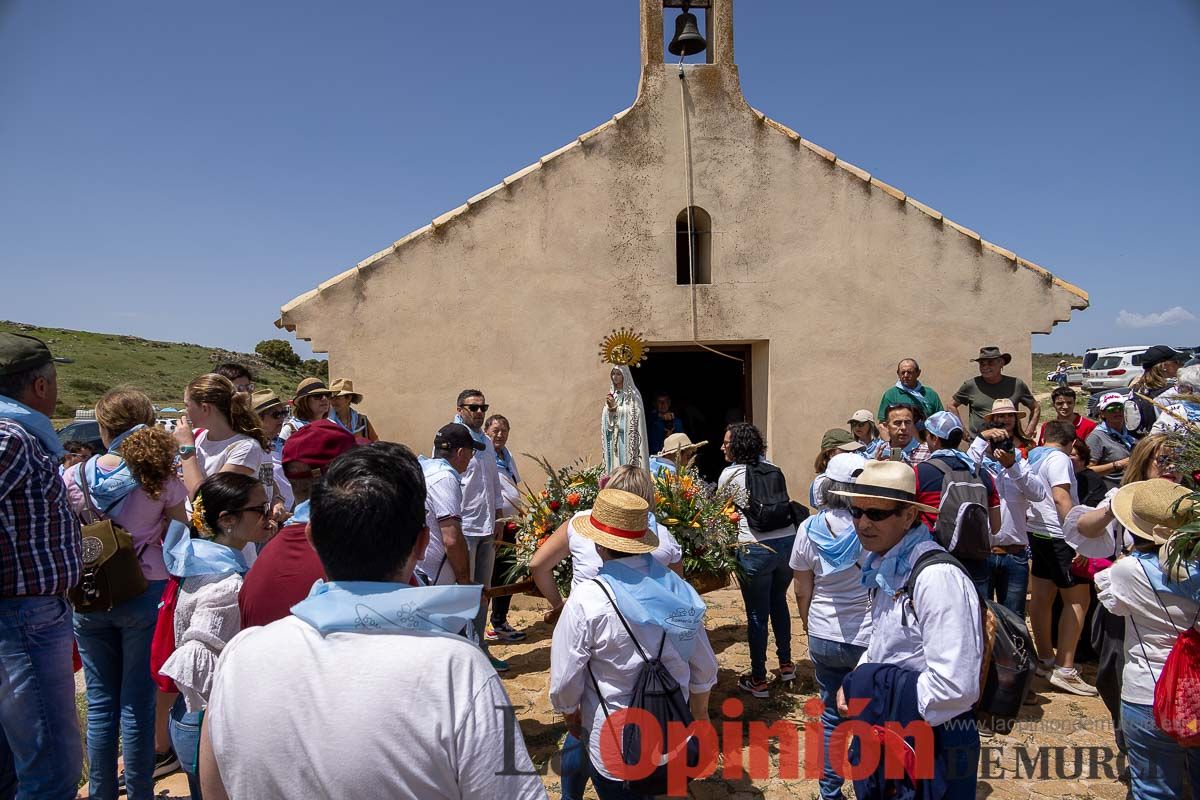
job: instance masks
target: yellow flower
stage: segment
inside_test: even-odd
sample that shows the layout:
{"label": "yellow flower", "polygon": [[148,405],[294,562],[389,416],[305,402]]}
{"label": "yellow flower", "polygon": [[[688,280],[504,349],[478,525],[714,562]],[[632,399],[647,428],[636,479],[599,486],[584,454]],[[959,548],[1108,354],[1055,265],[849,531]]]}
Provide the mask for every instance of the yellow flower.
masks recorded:
{"label": "yellow flower", "polygon": [[669,526],[672,525],[677,525],[680,521],[676,518],[667,518],[664,523]]}
{"label": "yellow flower", "polygon": [[697,529],[701,527],[701,524],[697,521],[692,521],[690,527],[695,528]]}

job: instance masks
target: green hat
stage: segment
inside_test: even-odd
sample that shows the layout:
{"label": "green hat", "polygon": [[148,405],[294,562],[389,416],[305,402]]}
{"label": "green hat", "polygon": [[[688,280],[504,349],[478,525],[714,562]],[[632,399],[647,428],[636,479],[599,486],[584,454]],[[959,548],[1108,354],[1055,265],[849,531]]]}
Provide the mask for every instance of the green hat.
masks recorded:
{"label": "green hat", "polygon": [[52,362],[71,363],[73,359],[53,357],[47,345],[35,337],[14,333],[0,332],[0,375],[5,376],[33,370]]}
{"label": "green hat", "polygon": [[823,451],[834,448],[838,448],[847,451],[851,451],[861,449],[863,445],[855,441],[849,432],[843,428],[834,428],[826,431],[823,436],[821,442],[821,450]]}

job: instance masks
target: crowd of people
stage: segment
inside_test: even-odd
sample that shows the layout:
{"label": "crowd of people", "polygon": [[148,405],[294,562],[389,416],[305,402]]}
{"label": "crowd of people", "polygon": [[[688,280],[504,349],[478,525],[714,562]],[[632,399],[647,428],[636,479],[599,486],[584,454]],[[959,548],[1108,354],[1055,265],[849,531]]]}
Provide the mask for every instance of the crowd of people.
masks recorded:
{"label": "crowd of people", "polygon": [[[182,767],[193,797],[396,796],[417,798],[545,797],[501,677],[509,668],[489,647],[529,636],[509,623],[509,596],[488,596],[511,558],[512,520],[522,509],[521,478],[507,445],[512,426],[475,388],[448,399],[447,421],[417,448],[380,440],[350,379],[304,379],[286,403],[238,364],[224,364],[184,388],[185,414],[170,432],[159,426],[151,398],[133,388],[113,388],[95,404],[104,453],[67,452],[49,421],[57,400],[56,360],[43,342],[17,333],[0,338],[0,797],[75,797],[85,751],[76,720],[72,657],[85,673],[87,796],[149,798],[156,777]],[[1146,353],[1138,400],[1102,394],[1092,421],[1067,385],[1053,389],[1055,418],[1040,424],[1040,407],[1026,383],[1003,372],[1012,357],[993,346],[980,349],[976,369],[944,406],[913,358],[902,359],[875,412],[861,408],[821,436],[807,506],[793,501],[759,427],[730,423],[719,446],[727,465],[716,482],[738,496],[737,580],[745,608],[750,671],[737,677],[736,692],[765,699],[804,670],[793,650],[791,594],[824,712],[823,800],[843,797],[843,758],[829,748],[833,729],[851,715],[872,724],[921,722],[933,731],[933,775],[853,777],[859,798],[893,797],[899,779],[928,797],[975,798],[991,601],[1029,629],[1045,690],[1100,697],[1109,708],[1134,798],[1173,798],[1200,784],[1200,757],[1155,726],[1154,685],[1180,632],[1196,625],[1200,593],[1187,571],[1163,567],[1158,551],[1190,517],[1169,433],[1200,419],[1200,367],[1161,345]],[[645,409],[628,367],[617,367],[601,412],[604,475],[597,498],[547,537],[528,566],[553,626],[548,696],[567,729],[561,752],[562,797],[581,798],[589,781],[603,800],[663,794],[662,771],[677,758],[693,763],[698,740],[666,750],[667,722],[706,723],[719,666],[705,627],[706,602],[684,578],[681,545],[655,517],[654,472],[683,470],[700,449],[674,421],[667,395]],[[664,727],[651,776],[626,774],[645,738],[614,737],[613,719],[629,709]],[[1077,668],[1081,641],[1098,654],[1095,686]],[[572,567],[571,592],[562,596],[554,572],[566,560]]]}

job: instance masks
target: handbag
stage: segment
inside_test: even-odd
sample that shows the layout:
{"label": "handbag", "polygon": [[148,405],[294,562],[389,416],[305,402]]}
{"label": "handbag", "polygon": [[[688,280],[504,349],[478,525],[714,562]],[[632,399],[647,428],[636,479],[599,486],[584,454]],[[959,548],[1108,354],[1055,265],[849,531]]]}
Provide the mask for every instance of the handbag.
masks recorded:
{"label": "handbag", "polygon": [[95,506],[84,477],[85,465],[81,463],[77,469],[77,482],[85,500],[86,515],[81,515],[81,550],[83,569],[80,582],[68,591],[68,597],[77,613],[85,613],[110,610],[117,605],[145,592],[148,585],[130,534],[101,513]]}

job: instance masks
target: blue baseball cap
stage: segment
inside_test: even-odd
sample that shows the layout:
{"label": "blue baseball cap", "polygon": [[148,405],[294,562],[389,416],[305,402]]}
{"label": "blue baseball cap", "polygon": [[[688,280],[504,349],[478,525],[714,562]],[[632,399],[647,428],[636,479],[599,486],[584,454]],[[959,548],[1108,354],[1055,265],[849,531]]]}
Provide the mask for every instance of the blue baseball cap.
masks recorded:
{"label": "blue baseball cap", "polygon": [[941,439],[948,439],[955,430],[961,431],[963,427],[957,414],[946,411],[939,411],[929,416],[925,421],[926,430]]}

